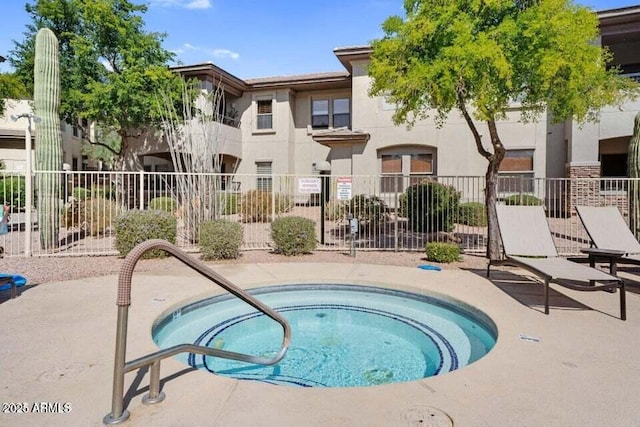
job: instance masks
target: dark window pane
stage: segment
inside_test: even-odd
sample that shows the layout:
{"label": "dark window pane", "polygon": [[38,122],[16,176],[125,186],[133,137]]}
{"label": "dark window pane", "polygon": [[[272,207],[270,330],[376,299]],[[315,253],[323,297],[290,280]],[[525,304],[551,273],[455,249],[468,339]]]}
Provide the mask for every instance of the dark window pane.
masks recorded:
{"label": "dark window pane", "polygon": [[347,112],[347,114],[334,114],[333,117],[333,126],[334,128],[343,127],[350,127],[350,116]]}
{"label": "dark window pane", "polygon": [[328,128],[329,126],[329,116],[327,115],[316,115],[312,116],[312,127],[317,128]]}

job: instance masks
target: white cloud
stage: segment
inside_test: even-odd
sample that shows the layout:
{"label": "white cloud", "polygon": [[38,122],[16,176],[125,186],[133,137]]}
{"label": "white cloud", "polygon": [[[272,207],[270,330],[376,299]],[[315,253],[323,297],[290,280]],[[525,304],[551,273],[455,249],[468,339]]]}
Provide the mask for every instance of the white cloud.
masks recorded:
{"label": "white cloud", "polygon": [[150,0],[151,6],[166,7],[180,7],[188,9],[207,9],[212,6],[210,0]]}
{"label": "white cloud", "polygon": [[212,56],[216,58],[229,58],[233,60],[238,60],[240,57],[240,53],[232,51],[228,49],[214,48],[214,49],[197,46],[193,45],[189,43],[184,43],[183,46],[184,50],[182,49],[175,50],[176,53],[182,53],[186,50],[197,52],[200,52],[207,55]]}
{"label": "white cloud", "polygon": [[216,57],[222,58],[226,58],[227,57],[232,59],[235,60],[239,59],[239,53],[226,49],[214,49],[212,53]]}
{"label": "white cloud", "polygon": [[211,7],[211,5],[210,0],[193,0],[184,5],[185,8],[190,9],[206,9]]}

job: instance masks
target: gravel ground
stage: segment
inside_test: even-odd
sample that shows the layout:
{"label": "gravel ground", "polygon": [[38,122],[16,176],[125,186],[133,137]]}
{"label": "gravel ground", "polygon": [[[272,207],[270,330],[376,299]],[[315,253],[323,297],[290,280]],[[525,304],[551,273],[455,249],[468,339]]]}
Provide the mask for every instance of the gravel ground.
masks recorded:
{"label": "gravel ground", "polygon": [[[91,257],[35,257],[31,258],[13,257],[0,259],[0,271],[6,273],[19,274],[27,278],[29,284],[37,284],[90,277],[118,274],[122,262],[122,258],[111,256],[95,256]],[[245,264],[258,263],[292,262],[377,264],[413,267],[427,262],[422,252],[358,251],[355,258],[344,252],[326,251],[317,251],[311,254],[289,257],[266,251],[244,251],[238,259],[225,261],[206,262],[211,265],[226,263],[241,263]],[[182,263],[170,257],[164,259],[142,260],[137,263],[136,271],[169,271]],[[463,261],[449,264],[427,263],[435,265],[439,265],[444,269],[486,269],[487,259],[481,256],[471,255],[463,255]]]}

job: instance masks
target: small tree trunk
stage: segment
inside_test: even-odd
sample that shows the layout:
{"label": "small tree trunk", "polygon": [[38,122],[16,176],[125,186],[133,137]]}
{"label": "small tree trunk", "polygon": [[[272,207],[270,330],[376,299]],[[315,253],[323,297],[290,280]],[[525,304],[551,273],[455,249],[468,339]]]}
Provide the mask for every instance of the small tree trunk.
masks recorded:
{"label": "small tree trunk", "polygon": [[488,239],[486,256],[491,260],[496,260],[500,258],[500,237],[497,219],[496,203],[497,197],[498,171],[500,165],[492,158],[489,163],[485,177],[486,177],[485,190],[485,203],[487,211],[487,220],[488,228],[487,235]]}
{"label": "small tree trunk", "polygon": [[498,177],[499,167],[505,155],[506,150],[502,144],[498,134],[496,125],[494,120],[487,121],[494,153],[488,158],[489,162],[486,175],[486,180],[485,201],[487,210],[488,228],[487,257],[491,260],[498,260],[500,257],[500,237],[497,219],[497,213],[496,209]]}

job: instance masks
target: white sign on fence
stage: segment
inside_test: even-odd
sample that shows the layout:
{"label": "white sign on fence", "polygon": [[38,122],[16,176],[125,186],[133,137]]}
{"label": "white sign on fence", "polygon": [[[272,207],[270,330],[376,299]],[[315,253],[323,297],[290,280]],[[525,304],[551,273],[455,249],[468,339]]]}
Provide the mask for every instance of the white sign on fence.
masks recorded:
{"label": "white sign on fence", "polygon": [[352,181],[351,177],[338,177],[336,181],[337,183],[337,200],[351,200],[352,196]]}
{"label": "white sign on fence", "polygon": [[321,193],[321,178],[298,178],[298,192],[305,194],[317,194]]}

